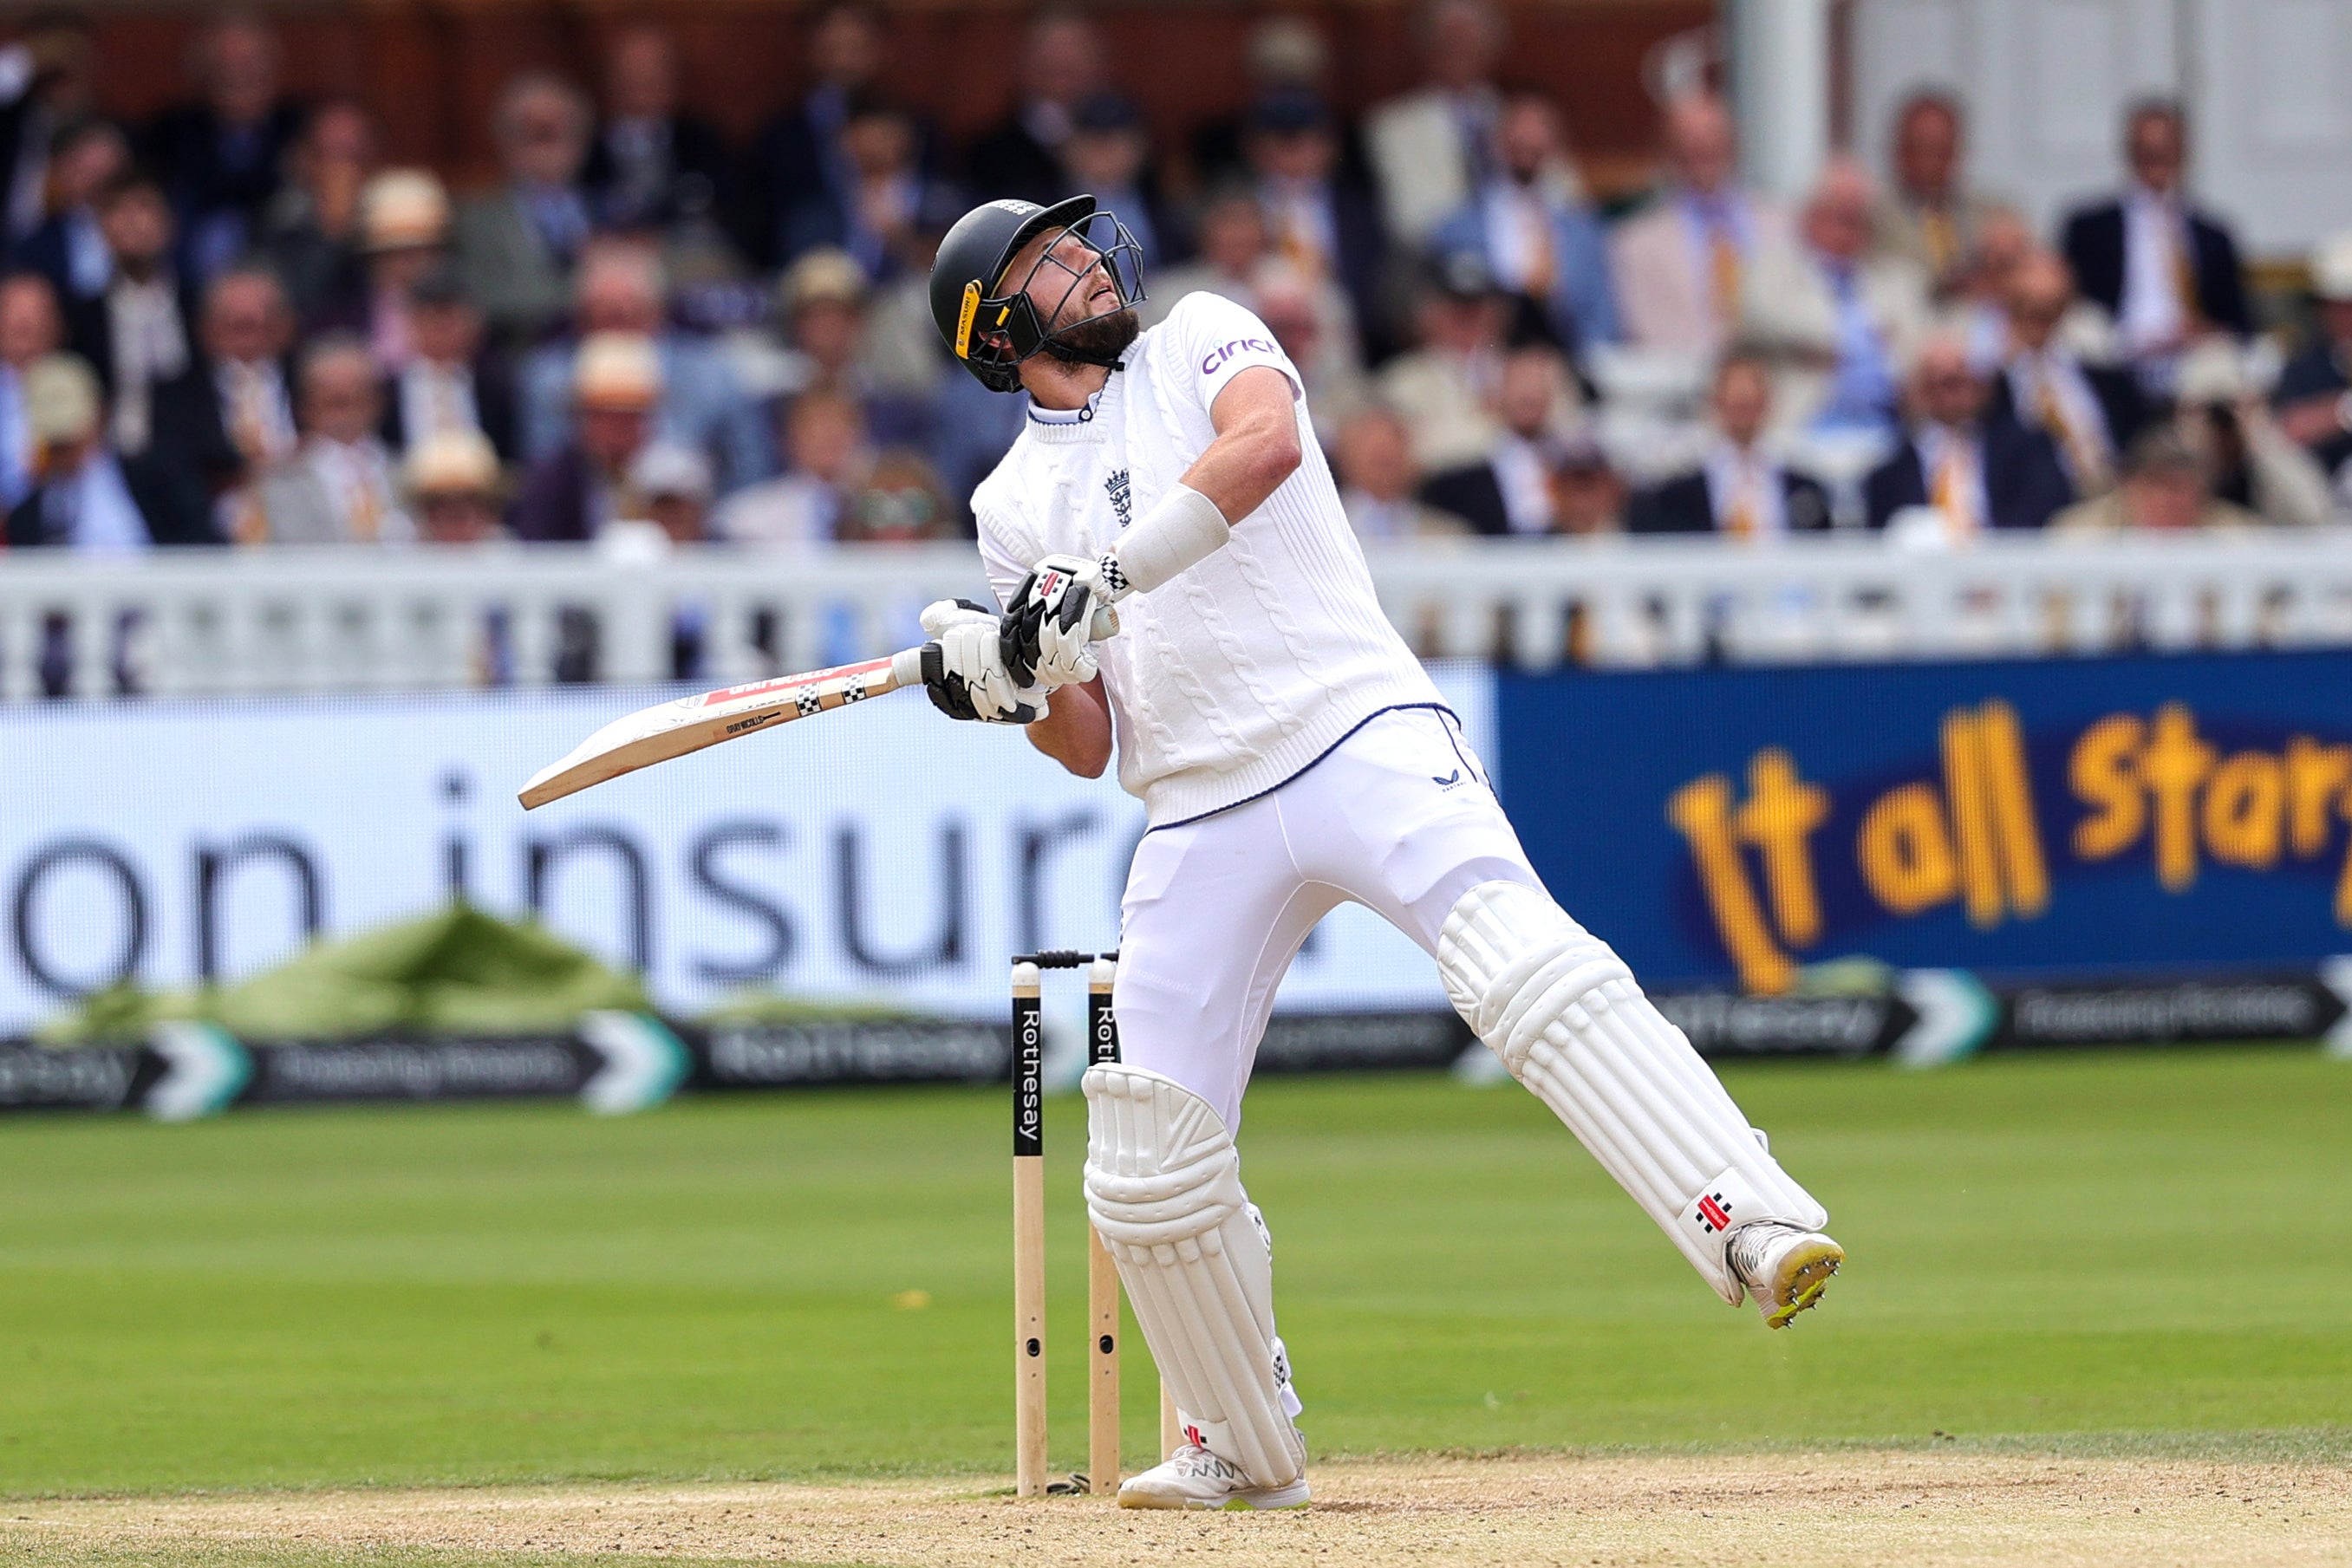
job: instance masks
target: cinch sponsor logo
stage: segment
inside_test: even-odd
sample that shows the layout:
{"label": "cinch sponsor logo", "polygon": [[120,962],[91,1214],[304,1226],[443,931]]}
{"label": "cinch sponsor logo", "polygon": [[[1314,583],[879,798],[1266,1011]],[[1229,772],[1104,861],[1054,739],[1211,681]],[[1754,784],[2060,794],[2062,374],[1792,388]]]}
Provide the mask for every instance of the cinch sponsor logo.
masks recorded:
{"label": "cinch sponsor logo", "polygon": [[1201,373],[1208,374],[1238,353],[1245,350],[1267,353],[1278,351],[1276,344],[1266,339],[1250,337],[1228,341],[1204,359],[1200,368]]}

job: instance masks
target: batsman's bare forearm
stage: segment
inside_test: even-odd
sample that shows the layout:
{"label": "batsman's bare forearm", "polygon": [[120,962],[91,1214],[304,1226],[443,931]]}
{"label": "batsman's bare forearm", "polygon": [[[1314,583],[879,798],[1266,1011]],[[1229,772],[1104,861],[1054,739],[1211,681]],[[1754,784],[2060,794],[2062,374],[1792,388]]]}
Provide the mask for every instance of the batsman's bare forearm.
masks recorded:
{"label": "batsman's bare forearm", "polygon": [[1113,728],[1100,678],[1092,682],[1058,687],[1051,695],[1048,715],[1024,727],[1031,744],[1079,778],[1098,779],[1108,766],[1113,748]]}
{"label": "batsman's bare forearm", "polygon": [[1214,503],[1229,522],[1237,522],[1255,511],[1300,465],[1303,455],[1290,381],[1282,371],[1265,365],[1241,371],[1219,394],[1210,411],[1217,436],[1183,475],[1181,482]]}

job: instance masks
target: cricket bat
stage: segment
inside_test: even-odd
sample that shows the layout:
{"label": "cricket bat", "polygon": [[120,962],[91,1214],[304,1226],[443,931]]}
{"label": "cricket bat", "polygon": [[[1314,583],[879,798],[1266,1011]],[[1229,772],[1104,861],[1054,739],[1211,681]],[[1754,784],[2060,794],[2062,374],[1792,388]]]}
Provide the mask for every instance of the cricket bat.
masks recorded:
{"label": "cricket bat", "polygon": [[936,643],[901,651],[884,658],[729,687],[648,706],[600,728],[566,757],[536,774],[519,793],[521,805],[528,810],[637,769],[805,716],[829,711],[923,682],[926,657],[938,658]]}

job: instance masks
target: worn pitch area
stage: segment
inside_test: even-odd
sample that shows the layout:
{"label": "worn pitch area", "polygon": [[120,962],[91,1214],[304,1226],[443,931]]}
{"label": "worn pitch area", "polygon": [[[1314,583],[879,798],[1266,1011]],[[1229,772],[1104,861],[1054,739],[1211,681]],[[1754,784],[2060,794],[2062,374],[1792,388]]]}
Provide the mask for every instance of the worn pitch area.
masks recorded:
{"label": "worn pitch area", "polygon": [[2352,1563],[2352,1487],[2338,1466],[2140,1458],[2092,1458],[1937,1451],[1832,1454],[1371,1460],[1318,1467],[1318,1505],[1304,1513],[1173,1515],[1120,1511],[1101,1499],[1017,1500],[951,1481],[362,1491],[16,1502],[0,1511],[0,1562],[32,1563],[480,1564],[636,1559],[709,1563],[940,1565],[1162,1563],[1192,1557],[1235,1565],[1547,1564],[1817,1563],[2265,1564]]}

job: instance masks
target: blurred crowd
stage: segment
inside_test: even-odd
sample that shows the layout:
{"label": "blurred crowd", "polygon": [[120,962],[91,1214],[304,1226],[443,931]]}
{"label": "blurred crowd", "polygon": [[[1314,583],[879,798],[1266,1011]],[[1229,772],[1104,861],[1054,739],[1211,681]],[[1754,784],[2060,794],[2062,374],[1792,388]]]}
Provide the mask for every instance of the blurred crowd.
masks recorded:
{"label": "blurred crowd", "polygon": [[1021,399],[989,395],[952,364],[930,323],[922,285],[940,235],[973,201],[1091,192],[1129,225],[1148,256],[1148,321],[1193,289],[1227,294],[1259,313],[1301,370],[1316,432],[1366,538],[1654,532],[1769,536],[1825,529],[2168,529],[2317,524],[2352,497],[2352,235],[2310,258],[2311,325],[2258,322],[2231,227],[2183,189],[2190,125],[2175,103],[2137,104],[2118,128],[2119,183],[2044,234],[1969,177],[1967,106],[1932,91],[1900,106],[1884,172],[1839,156],[1792,209],[1740,184],[1732,116],[1703,88],[1661,105],[1656,186],[1620,212],[1590,199],[1569,133],[1577,105],[1506,84],[1507,19],[1481,0],[1433,0],[1418,16],[1422,85],[1349,120],[1330,99],[1333,41],[1306,19],[1270,14],[1248,37],[1244,110],[1165,146],[1120,85],[1143,65],[1112,58],[1085,12],[1040,10],[1008,64],[1017,98],[1001,124],[961,143],[879,83],[892,24],[864,5],[820,6],[805,26],[805,90],[738,145],[689,107],[672,43],[656,21],[614,28],[593,83],[534,70],[505,82],[493,109],[499,182],[458,194],[433,170],[387,165],[361,104],[290,99],[268,24],[224,13],[197,39],[193,99],[139,126],[95,111],[91,35],[70,16],[32,20],[0,54],[0,503],[8,547],[123,551],[169,544],[643,539],[807,545],[956,537],[969,491],[1021,428]]}

